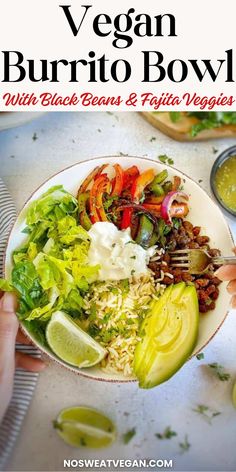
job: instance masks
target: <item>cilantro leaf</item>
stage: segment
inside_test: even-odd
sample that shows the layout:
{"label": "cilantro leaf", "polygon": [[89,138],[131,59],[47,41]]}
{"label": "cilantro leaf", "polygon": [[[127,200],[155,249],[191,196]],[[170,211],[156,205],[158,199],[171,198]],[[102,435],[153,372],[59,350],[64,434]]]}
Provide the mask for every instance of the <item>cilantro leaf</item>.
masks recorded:
{"label": "cilantro leaf", "polygon": [[133,428],[132,429],[127,431],[127,432],[123,434],[123,442],[124,444],[128,444],[135,435],[136,434],[136,430],[137,429]]}
{"label": "cilantro leaf", "polygon": [[221,365],[215,362],[207,365],[213,370],[215,374],[221,382],[222,381],[228,381],[230,378],[231,377],[229,373],[225,372],[224,367]]}
{"label": "cilantro leaf", "polygon": [[171,430],[170,426],[166,427],[163,433],[156,433],[155,435],[157,438],[162,440],[163,439],[170,439],[175,436],[177,436],[177,433],[175,431]]}

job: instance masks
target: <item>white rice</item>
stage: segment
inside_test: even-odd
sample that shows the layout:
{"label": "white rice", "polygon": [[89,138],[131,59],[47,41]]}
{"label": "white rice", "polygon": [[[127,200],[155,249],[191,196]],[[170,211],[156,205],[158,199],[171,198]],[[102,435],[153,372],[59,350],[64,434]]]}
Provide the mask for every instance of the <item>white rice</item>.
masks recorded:
{"label": "white rice", "polygon": [[[88,324],[95,326],[98,330],[94,336],[97,341],[107,349],[108,353],[107,357],[101,362],[101,367],[108,372],[122,372],[124,376],[129,377],[133,375],[132,368],[135,348],[137,343],[141,339],[138,335],[141,322],[146,316],[151,301],[158,298],[164,292],[165,286],[155,281],[150,270],[150,273],[139,278],[133,277],[129,280],[129,284],[123,281],[110,281],[93,284],[89,293],[85,299],[85,311],[89,315],[90,323]],[[91,313],[93,313],[93,318],[91,321]]]}

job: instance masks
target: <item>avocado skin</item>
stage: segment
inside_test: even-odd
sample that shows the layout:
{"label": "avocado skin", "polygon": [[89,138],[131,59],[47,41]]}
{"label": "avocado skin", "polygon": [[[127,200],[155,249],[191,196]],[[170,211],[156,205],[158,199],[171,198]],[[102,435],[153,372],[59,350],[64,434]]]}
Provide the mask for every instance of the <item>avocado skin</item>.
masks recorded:
{"label": "avocado skin", "polygon": [[[183,281],[181,283],[168,287],[160,299],[153,303],[151,310],[145,319],[141,327],[141,333],[144,332],[143,338],[137,345],[134,358],[134,371],[138,379],[140,387],[146,389],[152,388],[166,381],[174,375],[184,364],[189,357],[195,347],[198,335],[199,321],[199,311],[197,294],[194,286],[187,286]],[[170,339],[168,342],[168,334]]]}

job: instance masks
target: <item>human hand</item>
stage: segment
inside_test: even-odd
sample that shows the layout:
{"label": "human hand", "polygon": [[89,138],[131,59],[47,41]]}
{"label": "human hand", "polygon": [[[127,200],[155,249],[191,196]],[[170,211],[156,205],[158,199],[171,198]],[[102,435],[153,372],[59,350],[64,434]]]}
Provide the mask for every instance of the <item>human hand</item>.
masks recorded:
{"label": "human hand", "polygon": [[20,352],[15,352],[15,342],[26,344],[30,344],[30,341],[19,330],[19,324],[15,313],[16,307],[16,299],[14,295],[7,293],[0,299],[0,422],[3,417],[11,398],[13,386],[15,368],[20,367],[32,372],[40,372],[45,366],[44,362],[39,359],[36,359]]}
{"label": "human hand", "polygon": [[[232,308],[236,308],[236,265],[226,265],[221,267],[217,270],[215,274],[220,280],[225,281],[229,281],[227,288],[228,291],[232,296],[231,302]],[[236,248],[234,248],[234,252],[236,255]]]}

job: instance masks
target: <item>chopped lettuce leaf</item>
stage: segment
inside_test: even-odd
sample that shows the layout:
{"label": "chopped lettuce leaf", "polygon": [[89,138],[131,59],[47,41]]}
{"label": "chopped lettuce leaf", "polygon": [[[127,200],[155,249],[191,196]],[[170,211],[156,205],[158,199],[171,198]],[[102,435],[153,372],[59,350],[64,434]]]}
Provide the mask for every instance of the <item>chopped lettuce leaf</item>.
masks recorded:
{"label": "chopped lettuce leaf", "polygon": [[80,317],[82,313],[82,309],[84,306],[83,298],[82,298],[78,289],[72,289],[70,293],[64,303],[62,307],[62,309],[75,318],[79,318]]}
{"label": "chopped lettuce leaf", "polygon": [[71,247],[63,249],[63,254],[64,260],[72,261],[76,261],[81,264],[86,264],[88,260],[88,250],[89,246],[88,242],[83,241],[79,244],[77,244]]}
{"label": "chopped lettuce leaf", "polygon": [[49,257],[43,253],[39,253],[37,257],[36,257],[34,261],[34,265],[40,278],[40,282],[44,290],[47,290],[61,283],[61,272],[55,263],[49,259]]}
{"label": "chopped lettuce leaf", "polygon": [[29,258],[30,261],[33,261],[37,255],[38,252],[37,248],[37,244],[34,242],[30,242],[29,245],[27,252],[27,254]]}
{"label": "chopped lettuce leaf", "polygon": [[89,242],[90,239],[86,230],[82,226],[78,225],[76,219],[71,216],[67,216],[56,222],[56,223],[53,229],[49,231],[48,236],[59,242],[64,245],[70,245],[75,242],[80,241],[85,241]]}
{"label": "chopped lettuce leaf", "polygon": [[36,308],[30,312],[30,313],[25,319],[28,321],[34,320],[38,318],[40,318],[43,320],[48,320],[51,316],[53,307],[60,294],[59,290],[55,287],[49,291],[49,302],[46,306]]}
{"label": "chopped lettuce leaf", "polygon": [[11,292],[15,289],[13,287],[7,280],[3,279],[0,278],[0,290],[6,292]]}
{"label": "chopped lettuce leaf", "polygon": [[28,321],[23,321],[23,324],[24,326],[29,332],[37,342],[43,346],[48,347],[45,334],[45,328],[46,324],[45,322],[41,322],[41,320],[37,319],[36,320]]}
{"label": "chopped lettuce leaf", "polygon": [[39,277],[34,266],[32,262],[28,261],[23,261],[16,264],[13,269],[12,274],[12,284],[17,291],[19,292],[20,296],[20,302],[23,302],[24,308],[33,309],[39,306],[44,305],[46,300],[47,300],[47,296],[44,292],[42,287],[40,283]]}
{"label": "chopped lettuce leaf", "polygon": [[59,185],[51,188],[38,199],[32,202],[29,208],[26,221],[28,225],[33,225],[42,221],[53,221],[58,220],[77,211],[78,206],[76,198],[74,197],[63,189],[63,186]]}
{"label": "chopped lettuce leaf", "polygon": [[18,250],[15,250],[13,253],[13,260],[14,264],[18,264],[17,263],[22,261],[23,260],[27,260],[27,247],[24,247]]}
{"label": "chopped lettuce leaf", "polygon": [[83,277],[90,283],[96,281],[98,277],[98,273],[100,269],[100,265],[90,266],[84,266],[80,265],[79,266],[77,262],[72,262],[72,274],[75,279],[76,283]]}

